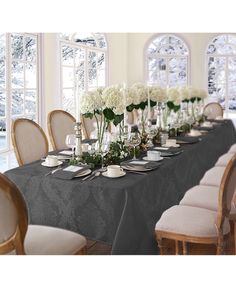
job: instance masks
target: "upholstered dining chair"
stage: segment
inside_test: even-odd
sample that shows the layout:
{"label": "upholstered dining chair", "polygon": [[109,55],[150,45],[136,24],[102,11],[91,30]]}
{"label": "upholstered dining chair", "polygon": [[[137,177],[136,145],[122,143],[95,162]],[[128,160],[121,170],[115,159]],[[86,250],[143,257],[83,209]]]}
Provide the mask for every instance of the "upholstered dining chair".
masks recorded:
{"label": "upholstered dining chair", "polygon": [[221,116],[219,117],[223,117],[223,111],[222,107],[219,103],[215,102],[210,102],[212,103],[209,103],[205,106],[203,110],[203,114],[209,119],[216,119],[216,117]]}
{"label": "upholstered dining chair", "polygon": [[236,144],[233,144],[230,148],[228,152],[229,153],[236,153]]}
{"label": "upholstered dining chair", "polygon": [[[179,241],[183,242],[183,254],[187,254],[187,243],[215,244],[217,247],[217,254],[224,254],[224,245],[230,233],[230,225],[228,219],[231,207],[231,203],[235,188],[236,168],[236,157],[235,154],[226,167],[218,191],[218,197],[217,210],[212,210],[199,207],[183,205],[174,206],[165,211],[156,225],[155,229],[156,239],[160,248],[161,255],[163,252],[163,238],[171,239],[176,241],[176,248],[178,248]],[[178,249],[176,249],[177,253]]]}
{"label": "upholstered dining chair", "polygon": [[66,230],[52,227],[35,225],[28,225],[28,217],[26,204],[21,193],[15,185],[4,175],[0,173],[0,254],[35,255],[63,255],[82,254],[86,254],[86,238],[76,233]]}
{"label": "upholstered dining chair", "polygon": [[63,110],[53,110],[48,114],[47,123],[50,141],[54,150],[58,150],[67,148],[66,144],[65,143],[66,136],[69,134],[73,134],[75,133],[74,128],[76,121],[76,119],[69,113]]}
{"label": "upholstered dining chair", "polygon": [[[95,131],[97,126],[96,120],[94,116],[92,119],[88,118],[87,118],[82,115],[81,118],[83,133],[84,138],[87,139],[91,139],[92,137],[91,133]],[[111,131],[111,125],[108,125],[107,129],[110,133]],[[101,116],[97,115],[98,121],[100,121],[100,117]]]}
{"label": "upholstered dining chair", "polygon": [[12,122],[11,132],[12,142],[17,161],[20,166],[40,159],[48,154],[48,141],[46,136],[42,128],[38,124],[31,120],[23,118],[18,118]]}

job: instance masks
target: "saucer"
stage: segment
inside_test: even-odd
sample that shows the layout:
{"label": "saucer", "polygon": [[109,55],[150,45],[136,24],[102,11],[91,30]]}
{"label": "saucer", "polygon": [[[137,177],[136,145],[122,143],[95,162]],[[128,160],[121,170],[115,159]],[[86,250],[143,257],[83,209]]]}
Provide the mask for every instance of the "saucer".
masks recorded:
{"label": "saucer", "polygon": [[198,137],[202,135],[203,134],[199,131],[200,132],[195,133],[195,135],[194,135],[190,133],[186,134],[189,136],[194,137]]}
{"label": "saucer", "polygon": [[166,147],[170,148],[171,147],[176,147],[174,148],[180,147],[180,144],[175,144],[169,145],[166,144],[162,145],[162,147]]}
{"label": "saucer", "polygon": [[56,167],[62,164],[64,163],[62,161],[58,161],[58,163],[53,165],[49,165],[45,162],[47,161],[45,161],[40,164],[43,166],[48,167],[53,168],[51,167]]}
{"label": "saucer", "polygon": [[113,176],[114,177],[108,176],[107,171],[105,172],[103,172],[102,175],[109,178],[117,178],[122,177],[126,175],[126,172],[125,171],[121,171],[120,174],[121,175]]}
{"label": "saucer", "polygon": [[81,172],[74,176],[74,178],[77,178],[89,175],[92,171],[90,170],[92,169],[89,169],[85,170]]}
{"label": "saucer", "polygon": [[146,156],[142,158],[144,159],[143,160],[156,162],[161,161],[165,158],[161,157],[157,160],[149,160],[147,156]]}

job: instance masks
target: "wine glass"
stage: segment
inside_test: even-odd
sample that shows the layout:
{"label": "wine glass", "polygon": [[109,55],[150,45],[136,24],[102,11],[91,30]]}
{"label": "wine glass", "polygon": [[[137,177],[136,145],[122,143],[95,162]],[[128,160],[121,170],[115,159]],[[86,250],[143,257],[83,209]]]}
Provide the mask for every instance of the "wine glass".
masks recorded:
{"label": "wine glass", "polygon": [[111,141],[111,137],[110,132],[109,134],[108,132],[104,134],[104,138],[103,138],[101,143],[100,144],[99,146],[99,141],[96,142],[95,147],[96,151],[98,151],[101,156],[101,169],[98,170],[103,171],[107,170],[104,167],[104,157],[109,151]]}
{"label": "wine glass", "polygon": [[75,148],[76,144],[76,136],[73,134],[68,134],[66,137],[65,143],[67,147],[72,149],[72,152]]}
{"label": "wine glass", "polygon": [[130,133],[128,140],[129,145],[133,146],[134,152],[133,159],[131,160],[135,160],[137,159],[136,156],[136,148],[135,150],[136,146],[138,146],[141,142],[141,138],[138,132],[134,132],[136,133]]}

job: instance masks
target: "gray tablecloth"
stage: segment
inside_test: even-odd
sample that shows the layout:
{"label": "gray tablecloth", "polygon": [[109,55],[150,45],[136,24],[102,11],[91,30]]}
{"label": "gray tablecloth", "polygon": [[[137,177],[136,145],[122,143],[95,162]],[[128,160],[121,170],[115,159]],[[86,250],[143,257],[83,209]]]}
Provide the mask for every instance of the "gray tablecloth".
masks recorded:
{"label": "gray tablecloth", "polygon": [[128,173],[125,177],[117,179],[109,179],[101,176],[93,180],[82,183],[77,179],[69,180],[62,180],[45,175],[49,169],[40,165],[40,161],[10,170],[5,173],[16,184],[23,194],[28,205],[31,224],[44,224],[64,228],[78,232],[89,238],[106,242],[112,244],[112,254],[157,254],[158,251],[154,236],[154,230],[155,224],[165,210],[174,205],[179,203],[187,189],[199,183],[205,171],[214,166],[219,156],[227,152],[230,146],[236,142],[236,136],[235,129],[231,121],[225,121],[222,125],[218,125],[214,130],[203,136],[201,141],[195,144],[188,144],[182,145],[183,153],[170,159],[165,159],[160,168],[145,175],[140,175]]}

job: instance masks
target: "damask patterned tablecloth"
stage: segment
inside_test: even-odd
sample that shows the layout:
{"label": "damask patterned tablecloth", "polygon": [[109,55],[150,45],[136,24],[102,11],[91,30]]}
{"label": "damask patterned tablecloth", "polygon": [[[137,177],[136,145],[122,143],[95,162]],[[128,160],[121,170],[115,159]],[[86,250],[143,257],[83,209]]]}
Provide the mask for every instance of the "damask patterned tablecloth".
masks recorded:
{"label": "damask patterned tablecloth", "polygon": [[154,227],[163,212],[170,207],[179,203],[187,190],[199,182],[206,170],[213,167],[219,156],[227,152],[231,145],[236,142],[236,134],[234,126],[230,120],[226,120],[221,125],[217,125],[214,130],[203,136],[201,141],[195,144],[180,145],[185,152],[169,159],[164,159],[161,167],[144,175],[128,173],[123,177],[115,179],[109,179],[102,176],[97,177],[93,180],[81,182],[79,179],[63,180],[50,176],[45,177],[48,168],[42,166],[40,161],[26,165],[4,172],[18,187],[24,196],[27,202],[31,224],[48,225],[67,229],[78,232],[91,239],[103,241],[112,244],[112,254],[126,254],[130,255],[139,254],[158,254],[158,250],[154,236]]}

